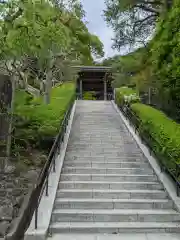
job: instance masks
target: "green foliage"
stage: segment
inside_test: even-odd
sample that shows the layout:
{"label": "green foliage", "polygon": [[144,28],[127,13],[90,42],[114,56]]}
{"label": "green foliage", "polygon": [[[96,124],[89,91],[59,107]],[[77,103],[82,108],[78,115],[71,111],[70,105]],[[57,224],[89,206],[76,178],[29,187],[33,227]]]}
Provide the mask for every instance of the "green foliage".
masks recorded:
{"label": "green foliage", "polygon": [[[160,16],[156,31],[153,38],[144,49],[142,48],[128,55],[119,57],[119,61],[117,56],[113,59],[108,59],[104,62],[112,65],[116,73],[114,86],[117,87],[134,83],[140,94],[145,92],[144,99],[146,101],[151,101],[151,103],[161,109],[174,119],[176,120],[180,120],[180,60],[179,56],[180,48],[180,33],[179,35],[180,23],[178,20],[180,13],[180,1],[175,0],[172,6],[172,9]],[[123,4],[123,0],[122,2],[118,4]],[[149,98],[145,97],[149,95]]]}
{"label": "green foliage", "polygon": [[[39,145],[43,142],[45,138],[50,138],[51,143],[59,128],[59,122],[61,121],[71,97],[74,92],[74,88],[68,89],[67,85],[62,86],[58,93],[54,88],[50,97],[53,82],[64,82],[68,80],[76,80],[77,74],[72,67],[72,65],[78,65],[86,63],[93,64],[93,56],[99,57],[103,57],[103,45],[97,36],[90,33],[83,18],[84,12],[79,0],[65,0],[57,1],[52,0],[48,1],[44,0],[39,1],[31,0],[8,0],[6,1],[0,1],[0,14],[1,18],[0,23],[0,71],[5,74],[11,75],[13,94],[10,112],[10,122],[8,132],[11,132],[15,128],[15,141],[22,141],[26,146],[31,144]],[[19,102],[17,96],[15,106],[16,122],[15,126],[13,117],[14,111],[14,98],[15,88],[31,89],[27,84],[32,84],[39,88],[40,92],[44,97],[44,101],[47,105],[43,104],[42,99],[31,100],[29,96],[26,98],[25,93],[19,92],[19,97],[22,101]],[[10,157],[11,151],[11,134],[8,134],[6,153],[7,157]],[[59,93],[59,99],[56,97]]]}
{"label": "green foliage", "polygon": [[96,100],[96,97],[94,96],[94,92],[90,91],[91,92],[85,92],[83,95],[83,99],[86,100]]}
{"label": "green foliage", "polygon": [[140,100],[138,95],[136,91],[137,90],[135,90],[131,88],[125,87],[120,87],[122,88],[117,88],[116,91],[115,95],[116,99],[115,98],[116,103],[120,106],[123,105],[124,102],[131,104],[132,103],[139,102]]}
{"label": "green foliage", "polygon": [[158,26],[157,33],[152,43],[152,47],[151,51],[152,55],[151,59],[152,61],[153,72],[156,76],[158,81],[156,83],[157,88],[160,89],[159,94],[164,98],[166,98],[161,95],[165,94],[172,103],[176,112],[180,115],[179,106],[180,108],[180,59],[179,55],[180,49],[180,23],[179,19],[180,11],[180,2],[176,0],[174,3],[173,7],[169,14],[168,14],[164,20],[161,20]]}
{"label": "green foliage", "polygon": [[122,87],[118,89],[116,89],[116,93],[118,93],[124,96],[128,96],[134,94],[136,94],[136,90],[135,90],[131,88],[126,87]]}
{"label": "green foliage", "polygon": [[18,89],[17,91],[16,89],[15,96],[15,108],[18,108],[21,104],[22,106],[28,104],[32,99],[33,101],[33,96],[24,90],[22,89]]}
{"label": "green foliage", "polygon": [[[42,98],[34,99],[29,103],[27,105],[27,100],[28,96],[26,93],[22,93],[22,90],[18,92],[18,96],[16,99],[16,103],[15,114],[19,117],[17,122],[15,126],[16,127],[15,136],[16,140],[26,145],[29,143],[38,147],[42,144],[46,144],[51,145],[53,140],[58,132],[60,127],[60,124],[64,117],[64,115],[68,107],[71,100],[75,93],[75,87],[73,83],[67,83],[60,86],[53,88],[51,92],[51,101],[49,105],[44,104]],[[22,101],[21,98],[21,96],[23,96]],[[21,103],[20,105],[20,99]]]}
{"label": "green foliage", "polygon": [[61,0],[61,4],[57,2],[44,0],[40,1],[28,0],[29,1],[15,0],[10,0],[0,3],[0,15],[3,16],[0,25],[0,59],[4,61],[9,72],[14,73],[21,76],[26,83],[30,77],[39,80],[40,83],[46,79],[46,96],[50,91],[51,82],[53,78],[63,81],[69,79],[73,79],[74,73],[71,68],[72,64],[78,65],[85,63],[92,63],[93,59],[92,55],[99,57],[103,57],[103,45],[97,36],[91,34],[83,20],[84,13],[82,7],[78,0],[71,0],[67,2]]}
{"label": "green foliage", "polygon": [[[143,135],[146,131],[147,132],[152,136],[152,141],[154,145],[154,150],[157,152],[161,151],[160,152],[164,154],[165,157],[164,162],[169,169],[174,170],[175,170],[175,164],[173,163],[177,162],[180,163],[180,125],[169,118],[162,112],[152,107],[143,104],[137,103],[131,105],[131,108],[133,111],[143,123],[140,126],[140,130]],[[156,140],[158,143],[160,144],[156,144]],[[155,139],[154,143],[153,139]]]}
{"label": "green foliage", "polygon": [[133,76],[137,75],[143,68],[144,66],[143,62],[145,61],[144,56],[146,52],[146,49],[144,48],[139,48],[139,49],[132,53],[130,53],[124,56],[117,55],[111,58],[105,59],[102,63],[102,65],[109,66],[111,66],[113,70],[113,76],[114,80],[113,84],[115,88],[118,88],[124,85],[132,84],[130,83],[133,82],[137,82],[133,80]]}
{"label": "green foliage", "polygon": [[[119,50],[122,48],[127,47],[131,48],[131,47],[135,48],[138,46],[144,46],[148,40],[149,36],[151,36],[153,31],[155,28],[155,24],[156,22],[163,12],[165,12],[170,5],[171,7],[172,0],[163,0],[158,1],[154,0],[150,1],[140,0],[121,0],[117,1],[111,0],[105,0],[106,5],[105,14],[105,18],[107,22],[113,29],[115,33],[114,42],[114,46]],[[167,1],[169,4],[167,7]]]}

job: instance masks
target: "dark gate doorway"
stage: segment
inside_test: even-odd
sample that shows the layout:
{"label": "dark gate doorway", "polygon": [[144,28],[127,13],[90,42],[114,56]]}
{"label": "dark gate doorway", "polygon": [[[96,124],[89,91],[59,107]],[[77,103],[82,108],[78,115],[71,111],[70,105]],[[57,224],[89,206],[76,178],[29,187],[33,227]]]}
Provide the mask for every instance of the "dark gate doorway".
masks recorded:
{"label": "dark gate doorway", "polygon": [[93,95],[94,99],[99,100],[112,100],[113,95],[112,82],[112,72],[110,67],[96,66],[77,66],[73,67],[76,68],[78,72],[78,75],[76,89],[76,93],[79,99],[84,99],[84,96],[88,93],[92,95]]}

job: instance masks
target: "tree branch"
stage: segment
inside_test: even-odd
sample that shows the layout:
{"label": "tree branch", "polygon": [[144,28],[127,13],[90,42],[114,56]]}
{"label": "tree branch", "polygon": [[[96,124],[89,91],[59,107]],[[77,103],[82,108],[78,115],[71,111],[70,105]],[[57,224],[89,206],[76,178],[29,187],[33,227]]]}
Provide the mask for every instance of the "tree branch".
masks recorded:
{"label": "tree branch", "polygon": [[159,0],[155,1],[149,1],[143,0],[139,0],[139,2],[141,2],[143,4],[156,5],[163,5],[163,1],[157,1]]}
{"label": "tree branch", "polygon": [[156,16],[155,13],[154,15],[150,15],[143,19],[139,20],[135,22],[135,27],[138,27],[136,25],[140,24],[139,25],[139,26],[146,22],[152,18],[152,21],[155,20]]}
{"label": "tree branch", "polygon": [[23,9],[21,8],[19,8],[16,13],[15,13],[12,15],[10,15],[10,14],[6,16],[4,20],[6,21],[4,22],[10,22],[11,23],[16,19],[22,15],[23,11]]}
{"label": "tree branch", "polygon": [[158,10],[148,7],[144,5],[138,5],[137,3],[136,7],[142,9],[143,11],[150,12],[156,14],[156,16],[159,16],[160,12]]}

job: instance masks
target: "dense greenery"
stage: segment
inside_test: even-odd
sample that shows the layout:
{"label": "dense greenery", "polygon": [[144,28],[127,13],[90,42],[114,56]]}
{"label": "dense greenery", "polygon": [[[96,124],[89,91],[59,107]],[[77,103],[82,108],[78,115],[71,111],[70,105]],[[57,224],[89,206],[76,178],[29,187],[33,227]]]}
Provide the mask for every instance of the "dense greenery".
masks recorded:
{"label": "dense greenery", "polygon": [[155,35],[145,48],[137,51],[126,56],[119,57],[119,59],[128,58],[133,58],[137,60],[137,52],[140,54],[138,63],[134,61],[127,62],[127,66],[137,70],[128,78],[128,83],[135,83],[137,91],[141,93],[143,92],[147,93],[148,92],[150,96],[150,103],[152,104],[157,108],[139,103],[132,104],[130,105],[132,110],[140,120],[139,130],[140,134],[148,138],[154,150],[159,156],[159,160],[163,162],[170,171],[175,172],[176,165],[175,162],[180,163],[180,125],[167,116],[172,116],[175,120],[180,120],[180,113],[179,109],[180,105],[180,62],[179,58],[180,46],[180,36],[179,32],[180,24],[178,20],[180,12],[180,1],[175,0],[170,10],[160,18],[157,26]]}
{"label": "dense greenery", "polygon": [[156,77],[156,82],[151,82],[152,86],[156,88],[158,92],[160,102],[163,107],[175,118],[175,114],[179,120],[180,118],[180,59],[179,55],[180,49],[180,21],[178,20],[180,13],[180,1],[176,0],[172,9],[168,15],[167,15],[166,19],[161,21],[158,26],[157,33],[152,43],[151,53],[152,67],[153,73]]}
{"label": "dense greenery", "polygon": [[83,95],[83,99],[86,100],[96,100],[95,93],[96,92],[90,91],[89,92],[85,92]]}
{"label": "dense greenery", "polygon": [[173,163],[177,162],[180,163],[180,125],[175,122],[169,118],[162,112],[152,107],[143,104],[137,103],[131,105],[131,108],[136,115],[141,121],[141,123],[139,129],[142,135],[143,134],[150,134],[152,143],[153,144],[153,148],[155,152],[162,153],[164,156],[164,163],[168,168],[169,169],[174,171],[175,169],[175,164]]}
{"label": "dense greenery", "polygon": [[103,57],[103,45],[97,36],[90,34],[84,22],[83,23],[84,12],[81,5],[78,0],[56,2],[52,0],[48,1],[44,0],[39,2],[40,1],[29,0],[27,1],[17,0],[0,1],[0,13],[1,17],[0,26],[0,38],[1,36],[0,47],[1,71],[5,71],[12,75],[13,75],[13,81],[20,82],[22,87],[27,88],[28,80],[36,79],[36,87],[38,80],[42,93],[45,92],[45,102],[49,104],[49,95],[53,80],[59,81],[63,81],[74,78],[74,72],[71,68],[72,64],[92,64],[93,61],[92,54],[98,57]]}
{"label": "dense greenery", "polygon": [[111,58],[110,58],[103,60],[102,65],[109,66],[111,66],[113,70],[113,74],[114,80],[113,84],[115,88],[120,87],[124,85],[126,86],[133,83],[132,78],[135,75],[142,69],[143,69],[142,58],[145,51],[145,49],[143,48],[141,48],[132,53],[130,53],[124,56],[119,56],[117,55]]}
{"label": "dense greenery", "polygon": [[105,59],[104,64],[111,65],[116,72],[115,77],[115,86],[119,87],[123,85],[135,84],[139,93],[144,96],[144,102],[149,103],[162,110],[175,120],[180,120],[180,62],[179,58],[180,46],[180,33],[179,35],[180,22],[178,21],[180,12],[180,3],[178,0],[174,0],[170,9],[160,16],[155,32],[154,36],[144,48],[141,48],[125,56],[116,56],[110,59]]}
{"label": "dense greenery", "polygon": [[31,146],[41,149],[45,147],[47,151],[51,146],[54,139],[60,128],[60,124],[64,117],[64,115],[73,97],[75,97],[75,87],[74,83],[67,83],[60,86],[57,86],[51,90],[51,102],[47,105],[43,103],[42,97],[36,99],[32,99],[29,94],[21,90],[17,92],[15,112],[17,119],[15,126],[15,142],[27,148]]}
{"label": "dense greenery", "polygon": [[[11,133],[13,128],[13,119],[15,94],[17,89],[25,89],[30,92],[29,84],[39,89],[47,106],[43,105],[34,107],[32,112],[28,113],[26,106],[19,106],[21,110],[21,115],[29,119],[27,125],[31,126],[26,133],[29,137],[39,139],[40,133],[44,134],[46,130],[49,135],[48,128],[50,131],[50,136],[57,128],[56,123],[57,119],[52,122],[51,129],[48,120],[47,124],[42,118],[49,114],[58,117],[59,112],[57,108],[57,114],[51,112],[52,103],[51,90],[54,83],[64,82],[68,80],[75,80],[77,75],[75,70],[71,65],[88,64],[93,64],[93,56],[102,58],[103,54],[103,45],[97,36],[91,34],[83,20],[85,14],[79,0],[63,0],[59,1],[53,0],[48,1],[44,0],[40,1],[30,0],[25,1],[21,0],[10,0],[6,1],[0,1],[0,13],[1,17],[0,22],[0,72],[11,76],[12,87],[13,91],[11,107],[9,112],[10,118],[9,131],[6,147],[6,155],[9,159],[11,151]],[[31,131],[35,133],[36,129],[38,132],[36,137]],[[3,164],[3,169],[7,165],[7,161]],[[19,137],[24,128],[21,131],[19,127]],[[38,114],[41,111],[42,119]],[[38,124],[42,124],[40,127]]]}
{"label": "dense greenery", "polygon": [[153,0],[149,1],[145,0],[122,0],[118,1],[110,0],[106,0],[105,18],[108,24],[112,27],[115,32],[114,45],[117,49],[120,49],[126,47],[127,49],[133,47],[137,48],[139,46],[144,46],[152,35],[152,33],[155,29],[155,26],[158,19],[165,14],[172,5],[173,0]]}
{"label": "dense greenery", "polygon": [[122,88],[117,88],[115,94],[115,98],[116,98],[115,100],[118,105],[119,106],[124,104],[125,102],[130,103],[138,102],[139,100],[139,96],[135,89],[130,88],[126,87],[120,87]]}

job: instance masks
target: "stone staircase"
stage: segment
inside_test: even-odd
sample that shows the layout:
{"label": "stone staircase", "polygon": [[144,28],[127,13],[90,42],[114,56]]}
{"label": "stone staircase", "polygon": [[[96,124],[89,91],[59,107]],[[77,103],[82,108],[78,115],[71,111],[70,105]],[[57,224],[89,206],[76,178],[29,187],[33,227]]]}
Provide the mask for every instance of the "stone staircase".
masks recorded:
{"label": "stone staircase", "polygon": [[157,178],[153,170],[123,123],[118,114],[110,102],[77,101],[77,105],[70,137],[56,197],[49,230],[51,234],[58,233],[110,233],[115,234],[123,232],[180,232],[180,214],[176,210],[172,201]]}

